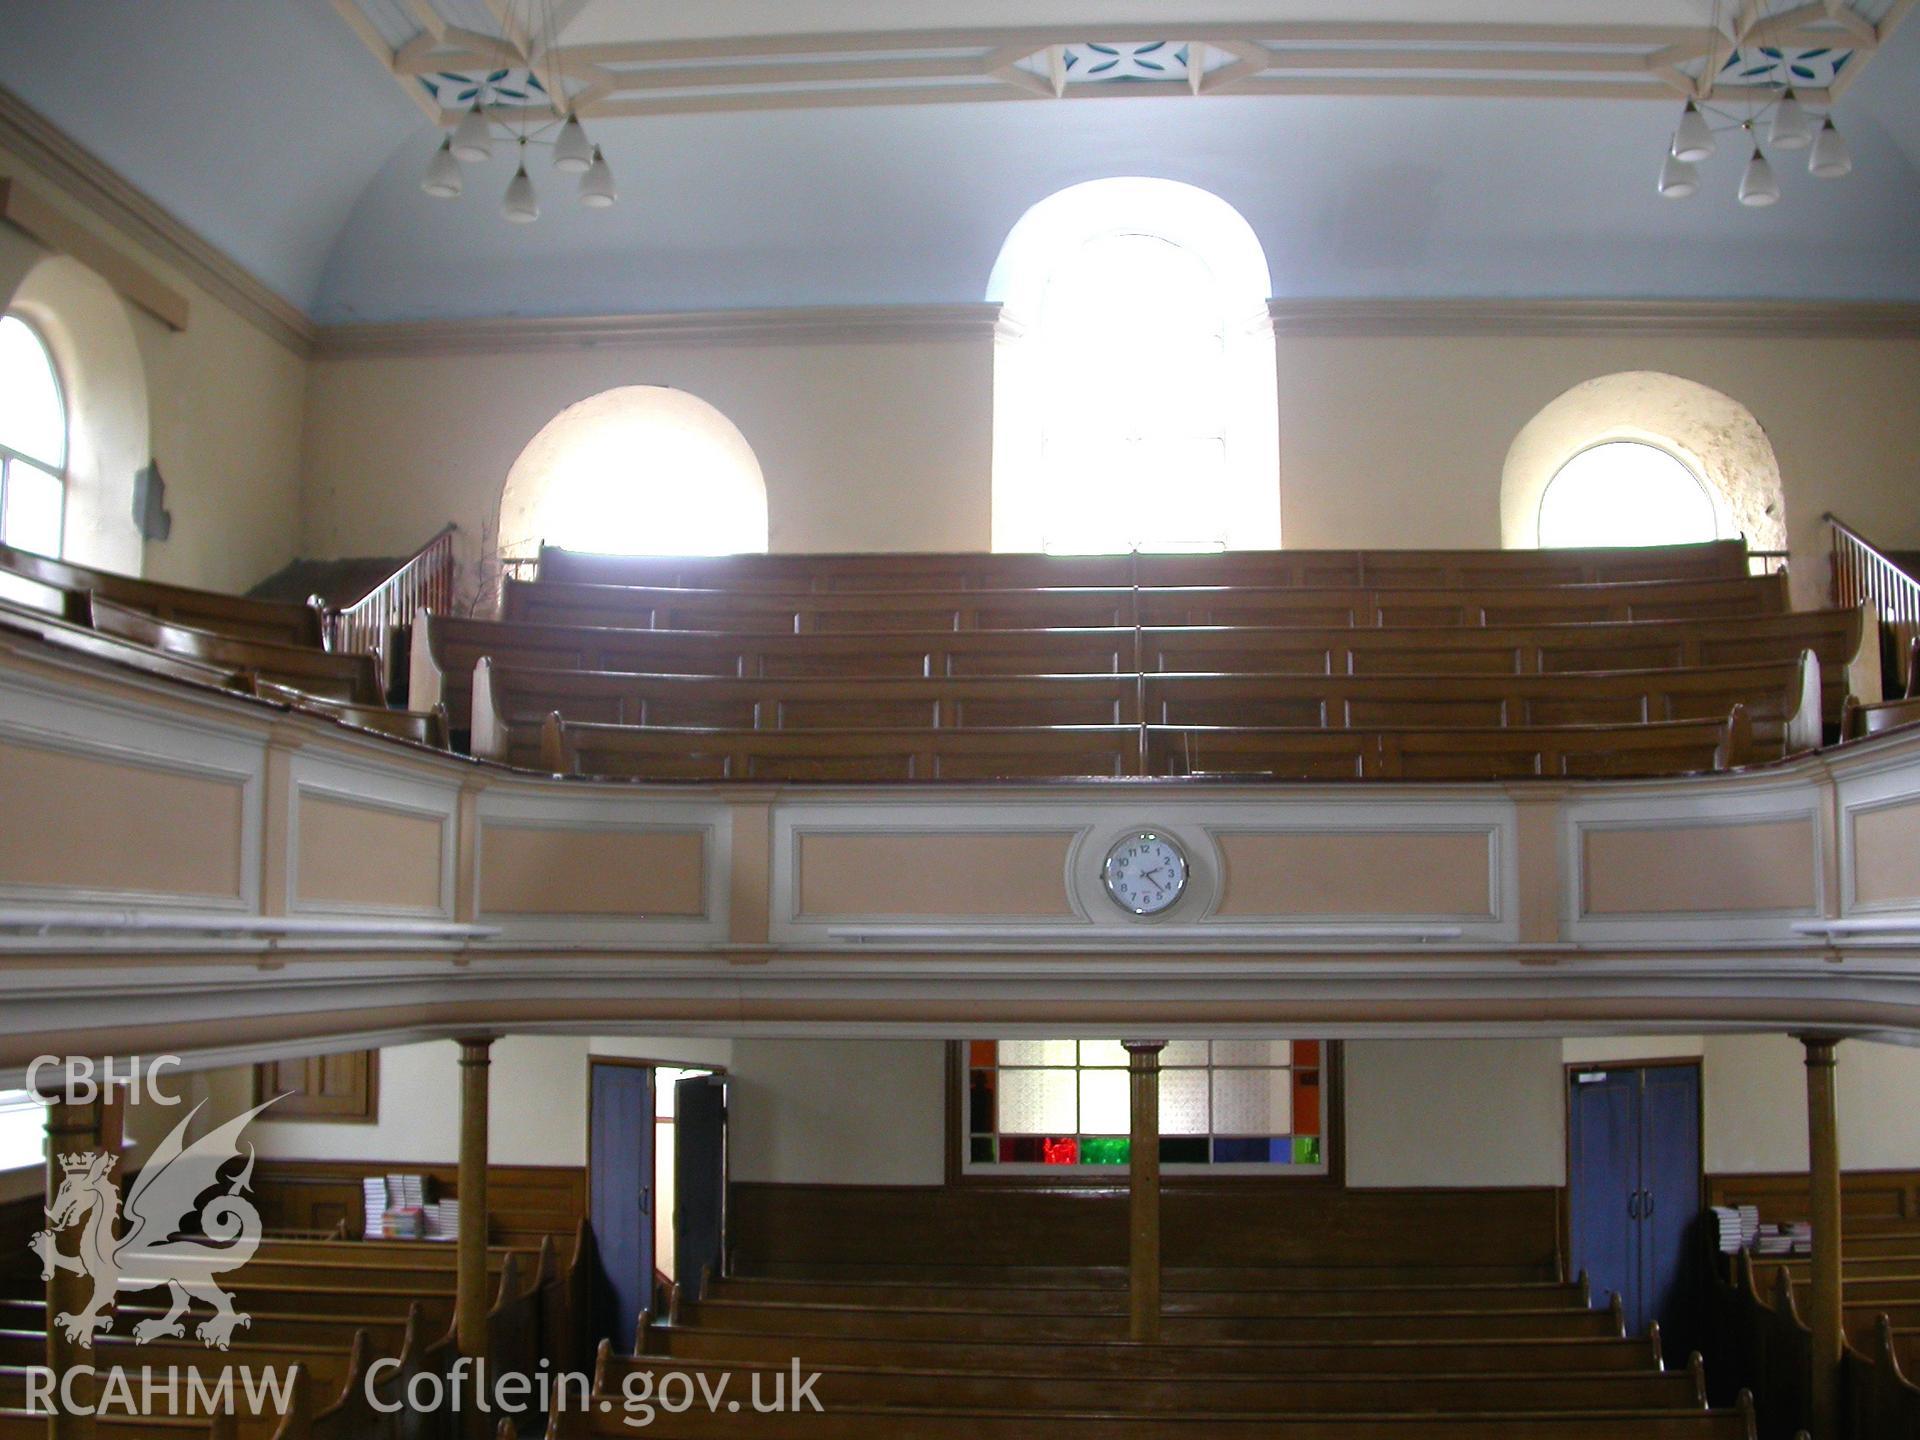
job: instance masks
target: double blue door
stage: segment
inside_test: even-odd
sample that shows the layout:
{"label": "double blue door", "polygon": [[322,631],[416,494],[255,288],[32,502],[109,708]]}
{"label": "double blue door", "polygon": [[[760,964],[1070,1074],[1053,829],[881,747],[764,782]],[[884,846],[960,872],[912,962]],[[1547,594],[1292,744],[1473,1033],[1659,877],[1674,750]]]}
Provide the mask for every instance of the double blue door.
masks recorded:
{"label": "double blue door", "polygon": [[1695,1259],[1689,1248],[1701,1207],[1700,1068],[1688,1064],[1635,1067],[1582,1068],[1569,1071],[1569,1188],[1573,1269],[1588,1272],[1597,1302],[1618,1292],[1630,1334],[1641,1334],[1656,1320],[1667,1333],[1690,1331]]}

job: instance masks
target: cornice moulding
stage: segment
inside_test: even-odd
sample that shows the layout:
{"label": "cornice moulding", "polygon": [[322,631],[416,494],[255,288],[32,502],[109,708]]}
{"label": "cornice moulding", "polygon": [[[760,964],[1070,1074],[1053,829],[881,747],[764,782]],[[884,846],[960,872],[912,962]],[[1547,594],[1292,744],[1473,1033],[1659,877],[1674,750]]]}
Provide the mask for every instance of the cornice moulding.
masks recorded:
{"label": "cornice moulding", "polygon": [[0,86],[0,147],[18,157],[70,201],[131,239],[150,256],[166,264],[280,344],[302,356],[311,352],[314,329],[306,314],[192,229],[6,88]]}
{"label": "cornice moulding", "polygon": [[991,340],[1000,309],[995,303],[783,308],[577,317],[516,317],[320,327],[314,352],[321,358],[555,351],[598,347],[711,346],[754,344],[832,344]]}
{"label": "cornice moulding", "polygon": [[1809,301],[1466,299],[1377,300],[1370,299],[1276,300],[1269,307],[1276,335],[1302,337],[1481,336],[1499,338],[1533,337],[1818,338],[1920,339],[1920,303]]}

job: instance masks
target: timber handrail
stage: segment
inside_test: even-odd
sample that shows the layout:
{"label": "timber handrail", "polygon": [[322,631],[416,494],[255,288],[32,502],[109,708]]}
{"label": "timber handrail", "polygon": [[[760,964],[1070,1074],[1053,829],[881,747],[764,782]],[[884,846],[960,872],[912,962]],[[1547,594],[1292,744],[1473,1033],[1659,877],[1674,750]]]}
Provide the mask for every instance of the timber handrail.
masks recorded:
{"label": "timber handrail", "polygon": [[426,609],[448,611],[454,603],[454,537],[459,527],[451,522],[421,546],[384,581],[352,605],[326,613],[326,647],[333,651],[383,654],[391,628],[410,624],[415,616]]}
{"label": "timber handrail", "polygon": [[1832,512],[1822,515],[1830,530],[1830,593],[1847,605],[1872,605],[1879,614],[1884,633],[1892,639],[1896,659],[1920,631],[1920,581],[1896,564],[1888,554]]}

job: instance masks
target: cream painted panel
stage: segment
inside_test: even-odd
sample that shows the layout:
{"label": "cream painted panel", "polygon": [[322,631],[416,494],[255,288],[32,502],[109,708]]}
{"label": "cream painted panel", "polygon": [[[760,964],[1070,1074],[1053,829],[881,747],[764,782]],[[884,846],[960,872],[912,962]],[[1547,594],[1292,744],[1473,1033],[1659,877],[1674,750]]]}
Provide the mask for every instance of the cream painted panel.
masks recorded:
{"label": "cream painted panel", "polygon": [[337,801],[306,794],[298,805],[298,870],[295,880],[295,898],[305,906],[338,906],[440,913],[442,896],[443,842],[447,828],[442,819]]}
{"label": "cream painted panel", "polygon": [[1347,1180],[1354,1187],[1432,1186],[1445,1187],[1556,1185],[1564,1183],[1564,1127],[1560,1041],[1527,1040],[1350,1040],[1345,1046]]}
{"label": "cream painted panel", "polygon": [[491,914],[615,915],[697,918],[705,916],[705,843],[701,831],[664,829],[573,829],[492,822],[482,827],[480,909]]}
{"label": "cream painted panel", "polygon": [[1490,839],[1485,831],[1419,832],[1282,832],[1228,831],[1217,836],[1224,862],[1224,894],[1215,914],[1225,917],[1337,915],[1491,917]]}
{"label": "cream painted panel", "polygon": [[797,1040],[742,1038],[733,1041],[733,1092],[730,1103],[730,1165],[734,1179],[759,1182],[936,1185],[945,1181],[945,1041]]}
{"label": "cream painted panel", "polygon": [[1562,1059],[1566,1064],[1593,1065],[1628,1064],[1646,1060],[1693,1057],[1704,1055],[1705,1039],[1698,1035],[1651,1035],[1646,1036],[1592,1037],[1568,1038],[1562,1042]]}
{"label": "cream painted panel", "polygon": [[6,794],[9,822],[0,828],[0,885],[35,889],[191,897],[235,902],[244,899],[243,837],[246,787],[243,781],[192,775],[0,740],[0,793]]}
{"label": "cream painted panel", "polygon": [[1852,817],[1853,899],[1860,905],[1881,905],[1920,902],[1920,801],[1854,811]]}
{"label": "cream painted panel", "polygon": [[974,916],[985,919],[1068,918],[1074,914],[1065,885],[1066,860],[1075,832],[1053,832],[865,834],[803,832],[797,836],[800,918]]}
{"label": "cream painted panel", "polygon": [[1810,820],[1783,820],[1752,824],[1729,823],[1649,827],[1589,828],[1584,835],[1585,912],[1595,916],[1683,913],[1807,911],[1819,903],[1812,887],[1816,837]]}

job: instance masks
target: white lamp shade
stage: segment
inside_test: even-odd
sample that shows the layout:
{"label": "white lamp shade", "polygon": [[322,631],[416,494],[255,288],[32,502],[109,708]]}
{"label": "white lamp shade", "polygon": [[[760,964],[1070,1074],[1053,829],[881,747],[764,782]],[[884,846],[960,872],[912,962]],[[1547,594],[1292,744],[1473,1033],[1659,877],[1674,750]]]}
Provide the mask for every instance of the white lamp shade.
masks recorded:
{"label": "white lamp shade", "polygon": [[561,129],[555,144],[554,161],[557,170],[577,174],[586,172],[592,162],[594,150],[577,118],[569,115]]}
{"label": "white lamp shade", "polygon": [[451,137],[451,152],[455,159],[467,163],[479,163],[490,158],[492,151],[490,128],[486,116],[477,102],[474,107],[461,118]]}
{"label": "white lamp shade", "polygon": [[1851,172],[1852,164],[1849,145],[1828,116],[1813,143],[1809,161],[1810,172],[1818,178],[1838,178]]}
{"label": "white lamp shade", "polygon": [[440,198],[455,198],[461,194],[463,186],[462,172],[451,151],[451,140],[447,139],[436,151],[421,182],[422,188],[427,194]]}
{"label": "white lamp shade", "polygon": [[1751,207],[1771,206],[1782,197],[1773,169],[1763,154],[1756,148],[1745,170],[1738,192],[1739,203]]}
{"label": "white lamp shade", "polygon": [[610,207],[615,203],[616,193],[613,175],[599,147],[595,146],[592,152],[592,160],[582,179],[579,197],[581,204],[588,208],[601,209]]}
{"label": "white lamp shade", "polygon": [[1699,175],[1695,166],[1669,154],[1662,165],[1658,183],[1658,191],[1664,198],[1683,199],[1694,195],[1699,187]]}
{"label": "white lamp shade", "polygon": [[523,165],[511,180],[504,196],[503,211],[509,220],[518,223],[529,223],[538,219],[539,211],[533,185]]}
{"label": "white lamp shade", "polygon": [[1811,144],[1814,137],[1814,121],[1790,87],[1773,111],[1768,142],[1777,149],[1801,149]]}
{"label": "white lamp shade", "polygon": [[1688,101],[1674,136],[1672,152],[1677,159],[1694,164],[1709,158],[1715,151],[1715,140],[1707,121],[1692,101]]}

